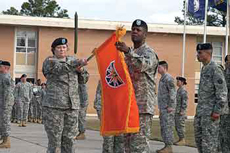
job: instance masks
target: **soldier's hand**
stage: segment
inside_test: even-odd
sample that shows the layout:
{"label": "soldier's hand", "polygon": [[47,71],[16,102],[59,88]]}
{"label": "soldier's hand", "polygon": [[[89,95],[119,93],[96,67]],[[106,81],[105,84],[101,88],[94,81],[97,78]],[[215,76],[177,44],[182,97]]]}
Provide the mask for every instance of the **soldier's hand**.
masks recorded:
{"label": "soldier's hand", "polygon": [[129,52],[129,47],[123,42],[116,42],[115,45],[117,49],[118,50],[122,52],[127,53]]}
{"label": "soldier's hand", "polygon": [[168,113],[171,113],[173,110],[173,108],[169,107],[167,109]]}
{"label": "soldier's hand", "polygon": [[211,120],[215,120],[214,121],[219,119],[220,118],[220,114],[216,113],[212,113],[211,118],[213,119]]}
{"label": "soldier's hand", "polygon": [[184,112],[180,112],[181,117],[182,116],[186,114]]}

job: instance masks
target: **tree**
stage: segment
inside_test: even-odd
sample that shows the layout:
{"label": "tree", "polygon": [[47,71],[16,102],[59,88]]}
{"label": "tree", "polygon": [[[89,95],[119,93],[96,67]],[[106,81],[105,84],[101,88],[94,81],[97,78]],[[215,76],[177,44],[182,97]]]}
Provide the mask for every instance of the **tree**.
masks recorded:
{"label": "tree", "polygon": [[[4,14],[17,15],[35,16],[40,17],[50,17],[65,18],[69,18],[68,12],[69,11],[65,9],[61,9],[61,8],[57,3],[55,0],[28,0],[28,2],[24,2],[21,6],[21,10],[19,11],[16,9],[12,7],[6,11],[1,12]],[[10,9],[13,8],[12,10]]]}
{"label": "tree", "polygon": [[[208,10],[207,22],[207,26],[216,26],[221,27],[219,26],[225,27],[226,23],[226,13],[218,10],[214,8],[209,7]],[[204,21],[193,17],[190,13],[187,13],[187,17],[186,24],[189,25],[202,25]],[[184,19],[179,18],[181,17],[176,16],[174,20],[174,22],[178,23],[179,25],[184,24]],[[182,12],[184,16],[185,11],[183,6]],[[185,5],[185,0],[184,3],[183,5]]]}
{"label": "tree", "polygon": [[16,15],[20,15],[20,13],[16,8],[12,7],[11,7],[5,11],[1,12],[4,14]]}

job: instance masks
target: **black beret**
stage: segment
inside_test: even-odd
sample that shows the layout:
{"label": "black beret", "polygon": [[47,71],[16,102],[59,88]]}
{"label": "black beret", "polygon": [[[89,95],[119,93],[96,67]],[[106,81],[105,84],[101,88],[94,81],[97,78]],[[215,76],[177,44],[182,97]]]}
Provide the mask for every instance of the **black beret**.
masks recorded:
{"label": "black beret", "polygon": [[200,50],[212,50],[213,49],[212,44],[208,43],[200,43],[202,44],[198,44],[196,49],[197,51]]}
{"label": "black beret", "polygon": [[138,19],[136,19],[132,24],[132,29],[135,25],[135,27],[142,27],[146,29],[146,31],[148,31],[148,27],[146,22],[142,20]]}
{"label": "black beret", "polygon": [[228,58],[230,55],[226,55],[225,57],[225,61],[226,63],[229,59]]}
{"label": "black beret", "polygon": [[27,76],[28,75],[24,74],[20,77],[22,78],[27,77]]}
{"label": "black beret", "polygon": [[3,61],[1,60],[0,60],[0,64],[1,66]]}
{"label": "black beret", "polygon": [[169,64],[165,61],[159,61],[159,65],[167,65]]}
{"label": "black beret", "polygon": [[68,40],[65,38],[58,38],[54,40],[51,46],[53,48],[54,48],[59,45],[63,45],[67,44]]}
{"label": "black beret", "polygon": [[186,83],[187,85],[186,78],[182,77],[178,76],[180,77],[176,77],[176,80],[182,81],[185,85]]}
{"label": "black beret", "polygon": [[6,61],[1,61],[1,65],[7,66],[11,66],[10,62]]}

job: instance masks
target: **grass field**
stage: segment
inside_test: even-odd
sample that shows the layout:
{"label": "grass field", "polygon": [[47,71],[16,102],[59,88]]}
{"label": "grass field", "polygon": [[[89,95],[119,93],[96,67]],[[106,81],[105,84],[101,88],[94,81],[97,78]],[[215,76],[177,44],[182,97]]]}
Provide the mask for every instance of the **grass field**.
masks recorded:
{"label": "grass field", "polygon": [[[186,132],[185,136],[186,134],[185,140],[186,138],[186,145],[188,146],[195,147],[194,135],[193,120],[187,120],[186,123]],[[162,141],[161,136],[160,130],[159,121],[158,119],[154,119],[153,122],[152,126],[152,130],[151,139],[154,140],[158,141]],[[99,120],[95,118],[91,119],[87,119],[87,129],[95,130],[99,130],[100,126]],[[178,138],[174,129],[174,135],[175,135],[174,139],[175,141],[179,139]]]}

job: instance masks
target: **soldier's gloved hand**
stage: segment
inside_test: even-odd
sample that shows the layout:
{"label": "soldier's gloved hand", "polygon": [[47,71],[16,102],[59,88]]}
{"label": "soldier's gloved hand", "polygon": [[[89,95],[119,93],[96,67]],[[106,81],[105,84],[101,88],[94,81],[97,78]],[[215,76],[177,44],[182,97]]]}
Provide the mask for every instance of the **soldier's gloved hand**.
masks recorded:
{"label": "soldier's gloved hand", "polygon": [[173,108],[169,107],[167,109],[168,113],[171,113],[173,110]]}
{"label": "soldier's gloved hand", "polygon": [[212,113],[211,118],[213,119],[211,120],[215,120],[214,121],[219,119],[220,118],[220,114],[216,113]]}

